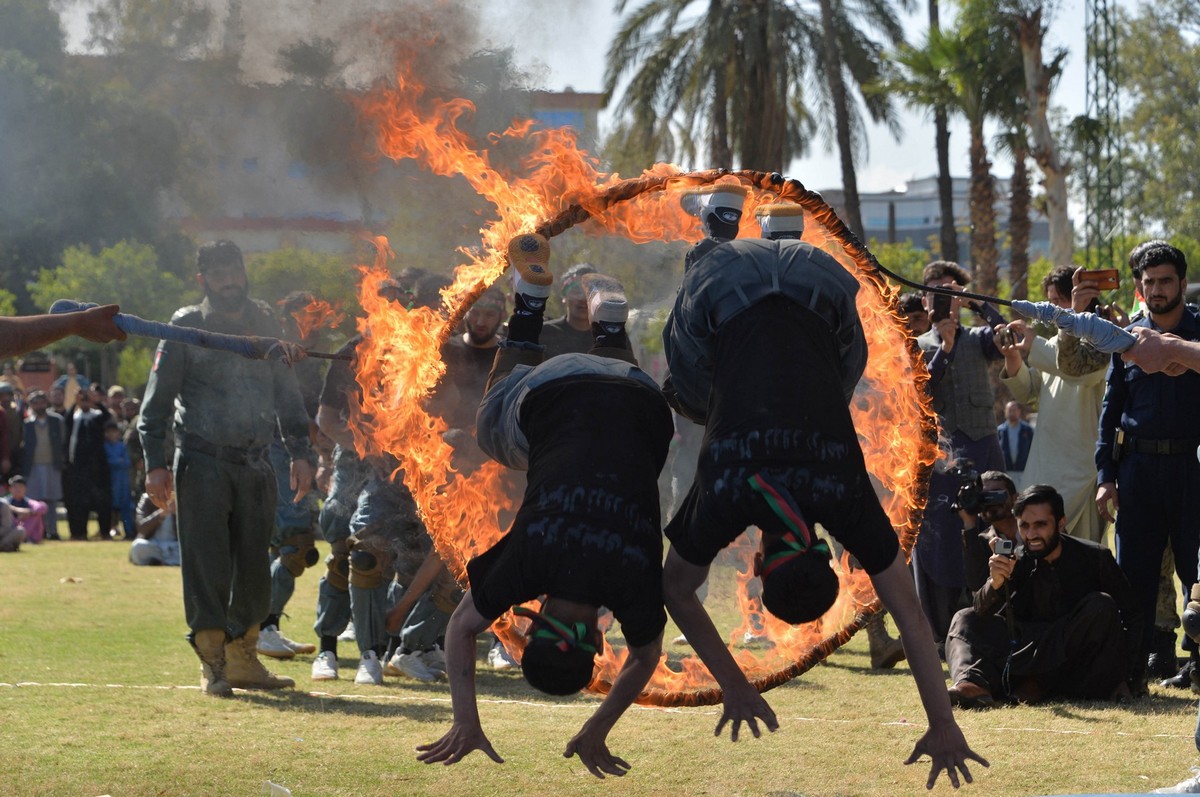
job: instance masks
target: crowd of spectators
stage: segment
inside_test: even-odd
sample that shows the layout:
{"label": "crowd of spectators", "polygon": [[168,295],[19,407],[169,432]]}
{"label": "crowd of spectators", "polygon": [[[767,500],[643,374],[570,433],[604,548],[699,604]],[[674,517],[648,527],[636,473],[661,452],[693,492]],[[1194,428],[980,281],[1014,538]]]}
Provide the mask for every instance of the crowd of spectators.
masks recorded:
{"label": "crowd of spectators", "polygon": [[[973,323],[961,318],[958,298],[934,300],[937,291],[906,295],[900,304],[927,363],[942,449],[913,561],[918,590],[950,671],[952,703],[965,707],[985,707],[1005,701],[1034,702],[1054,697],[1121,698],[1146,694],[1150,678],[1169,688],[1198,688],[1196,643],[1177,636],[1179,602],[1192,596],[1200,544],[1188,497],[1197,493],[1199,431],[1191,409],[1200,394],[1200,376],[1180,368],[1155,373],[1098,350],[1069,333],[1003,317],[989,305],[969,302]],[[1046,302],[1077,312],[1093,312],[1131,329],[1143,327],[1194,342],[1200,335],[1200,310],[1184,302],[1187,264],[1183,253],[1163,241],[1150,241],[1132,250],[1128,267],[1144,303],[1130,319],[1118,307],[1101,305],[1101,291],[1085,270],[1066,266],[1053,268],[1040,285]],[[970,274],[953,263],[934,262],[925,268],[925,285],[961,293],[970,282]]]}
{"label": "crowd of spectators", "polygon": [[[4,421],[0,429],[0,480],[7,512],[14,517],[11,525],[23,533],[9,535],[13,544],[5,550],[15,550],[21,543],[36,544],[46,541],[134,539],[137,530],[133,508],[142,491],[143,471],[140,442],[135,428],[140,403],[117,384],[107,388],[86,379],[71,362],[48,390],[28,389],[10,363],[5,363],[0,383],[0,400]],[[64,537],[59,528],[60,509],[68,531]],[[94,517],[97,533],[90,535],[89,524]]]}
{"label": "crowd of spectators", "polygon": [[[900,308],[929,372],[928,387],[941,447],[911,565],[916,592],[951,677],[950,700],[961,707],[986,707],[1003,701],[1034,702],[1054,697],[1125,698],[1145,695],[1150,677],[1167,687],[1200,690],[1200,654],[1193,639],[1177,637],[1179,597],[1200,603],[1196,589],[1200,531],[1189,502],[1200,490],[1200,417],[1190,410],[1200,396],[1200,374],[1176,366],[1157,372],[1097,350],[1071,334],[1004,317],[987,303],[957,298],[972,277],[956,262],[934,261],[923,270],[926,291],[901,296]],[[430,680],[442,669],[441,636],[457,595],[412,611],[401,633],[383,622],[388,569],[377,563],[398,540],[388,539],[377,552],[367,543],[385,506],[371,490],[399,489],[392,499],[412,501],[403,488],[384,485],[396,464],[370,462],[345,496],[353,445],[347,403],[358,390],[348,366],[323,377],[317,369],[299,374],[312,443],[322,457],[315,486],[328,495],[318,523],[316,504],[295,507],[290,521],[287,469],[273,461],[282,499],[276,519],[271,609],[251,640],[262,654],[287,659],[305,647],[284,638],[277,627],[295,577],[316,563],[313,536],[319,530],[334,547],[322,579],[317,627],[321,645],[313,679],[338,678],[337,639],[357,634],[361,653],[357,682],[379,684],[384,673]],[[174,499],[154,502],[142,490],[147,471],[138,431],[139,403],[120,386],[90,382],[71,362],[48,390],[28,389],[11,363],[4,363],[0,384],[0,470],[6,491],[0,504],[0,552],[64,537],[57,521],[65,516],[67,540],[93,539],[130,541],[134,564],[179,564]],[[1100,287],[1080,268],[1056,266],[1040,284],[1046,302],[1077,312],[1095,312],[1146,337],[1166,333],[1175,348],[1200,340],[1200,309],[1185,303],[1187,259],[1175,246],[1154,240],[1133,249],[1128,266],[1145,304],[1132,317],[1101,303]],[[470,428],[498,341],[508,298],[495,289],[482,295],[443,354],[449,375],[432,408],[447,419],[459,471],[473,468]],[[567,271],[560,283],[563,316],[544,325],[547,355],[583,350],[593,342],[580,281],[592,268],[583,264]],[[694,453],[668,467],[663,483],[664,516],[673,515],[694,471]],[[436,291],[428,275],[411,275],[391,298],[411,304]],[[429,548],[424,540],[391,568],[410,583]],[[489,658],[497,667],[512,664],[498,644]],[[676,420],[677,439],[686,442],[692,430],[682,418]],[[405,538],[420,530],[415,511],[405,511],[414,528],[395,532]]]}
{"label": "crowd of spectators", "polygon": [[[1066,535],[1104,545],[1108,520],[1105,502],[1117,503],[1113,436],[1125,435],[1126,458],[1167,466],[1148,447],[1144,420],[1136,438],[1126,410],[1108,411],[1109,438],[1101,439],[1101,416],[1111,359],[1069,335],[1035,328],[1018,319],[1007,321],[990,305],[942,297],[930,291],[901,296],[900,307],[930,370],[929,388],[944,450],[931,480],[929,501],[911,565],[921,601],[943,653],[957,612],[972,606],[987,577],[967,544],[975,527],[990,528],[989,522],[970,522],[958,498],[972,474],[987,494],[998,495],[1006,485],[976,475],[1004,476],[1013,501],[1026,486],[1049,485],[1061,498]],[[146,469],[137,424],[140,403],[120,386],[90,382],[72,361],[46,391],[27,388],[11,362],[5,362],[0,380],[0,472],[7,487],[0,523],[0,548],[11,551],[22,543],[89,539],[134,541],[144,531],[131,560],[140,563],[178,563],[173,506],[160,507],[142,497]],[[1190,686],[1196,658],[1192,652],[1182,675],[1177,670],[1176,606],[1180,585],[1190,594],[1196,550],[1179,517],[1155,517],[1154,554],[1139,537],[1144,504],[1133,500],[1123,515],[1138,522],[1117,522],[1116,560],[1137,589],[1141,638],[1134,645],[1150,666],[1128,674],[1134,691],[1145,689],[1137,680],[1151,675],[1177,686]],[[595,269],[582,264],[568,270],[561,281],[563,317],[546,324],[546,341],[567,352],[587,344],[586,309],[576,289],[579,277]],[[1099,290],[1076,268],[1053,268],[1040,285],[1046,301],[1075,311],[1098,310]],[[1133,322],[1167,320],[1167,330],[1190,323],[1196,311],[1164,295],[1172,289],[1156,283]],[[1175,294],[1182,298],[1182,276],[1171,248],[1142,246],[1131,255],[1131,269],[1140,282],[1137,256],[1157,258],[1150,268],[1161,284],[1176,279]],[[955,263],[935,260],[924,269],[926,286],[962,291],[970,282],[970,273]],[[691,476],[691,464],[679,457],[663,484],[664,509],[668,517]],[[1131,378],[1140,375],[1149,383],[1174,377],[1143,374],[1124,366],[1114,402],[1141,383]],[[451,369],[457,373],[486,374],[484,366]],[[1017,558],[1025,547],[1019,535],[1013,534]],[[1148,562],[1156,555],[1161,560],[1151,576]],[[679,419],[680,434],[687,438],[688,424]],[[995,507],[976,507],[984,519]],[[1130,323],[1117,307],[1116,321]],[[1097,465],[1106,473],[1098,484]]]}

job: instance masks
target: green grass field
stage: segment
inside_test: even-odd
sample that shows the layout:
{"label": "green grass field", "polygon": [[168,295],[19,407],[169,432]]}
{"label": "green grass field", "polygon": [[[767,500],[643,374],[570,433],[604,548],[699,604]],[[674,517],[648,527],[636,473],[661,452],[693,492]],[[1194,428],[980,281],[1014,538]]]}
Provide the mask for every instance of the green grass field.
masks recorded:
{"label": "green grass field", "polygon": [[[438,738],[450,723],[448,687],[389,679],[383,687],[354,686],[355,646],[342,643],[342,681],[313,684],[309,656],[271,666],[298,681],[295,692],[238,694],[232,701],[207,698],[198,691],[198,663],[184,640],[179,574],[175,568],[136,568],[126,563],[126,543],[49,543],[0,558],[0,795],[86,797],[140,795],[259,795],[268,779],[301,795],[779,795],[896,795],[922,792],[928,765],[902,766],[925,724],[907,669],[872,674],[862,634],[823,665],[767,695],[782,725],[775,735],[733,743],[712,737],[717,708],[666,710],[634,707],[610,737],[610,747],[634,766],[623,779],[596,780],[574,759],[561,758],[562,747],[597,704],[592,696],[552,702],[527,687],[517,673],[480,670],[479,687],[484,728],[507,763],[498,766],[479,753],[450,768],[418,764],[412,748]],[[1192,735],[1197,707],[1192,695],[1155,689],[1153,699],[1125,706],[1097,703],[1064,703],[959,714],[969,743],[992,763],[963,794],[996,795],[1141,792],[1180,781],[1197,761]],[[294,638],[310,641],[318,571],[312,569],[301,578],[283,631]],[[944,778],[935,791],[952,791]]]}

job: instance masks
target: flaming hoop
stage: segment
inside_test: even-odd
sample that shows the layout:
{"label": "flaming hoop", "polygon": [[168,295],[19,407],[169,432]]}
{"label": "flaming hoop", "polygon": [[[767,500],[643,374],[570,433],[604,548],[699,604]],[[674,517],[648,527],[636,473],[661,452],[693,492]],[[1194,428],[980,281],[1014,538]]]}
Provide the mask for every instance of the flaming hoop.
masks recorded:
{"label": "flaming hoop", "polygon": [[[845,266],[848,257],[854,266],[849,269],[860,281],[859,310],[885,308],[887,313],[875,315],[871,326],[864,317],[864,328],[871,344],[881,339],[880,320],[899,333],[914,377],[915,423],[921,430],[916,469],[911,470],[911,500],[900,507],[884,506],[895,525],[903,551],[910,556],[927,493],[929,471],[935,458],[936,421],[923,385],[929,377],[916,344],[908,335],[896,303],[896,292],[883,280],[877,259],[865,248],[818,193],[807,190],[798,180],[784,179],[781,175],[748,170],[732,171],[717,169],[677,175],[656,175],[623,181],[596,195],[591,202],[575,204],[537,226],[536,231],[549,239],[615,205],[647,192],[709,184],[732,177],[756,192],[775,195],[774,199],[756,196],[755,205],[773,201],[791,202],[800,205],[830,240],[819,240],[806,218],[804,240],[830,251],[829,241],[836,241],[845,257],[837,258]],[[882,606],[876,597],[860,607],[849,622],[808,649],[794,661],[773,672],[751,680],[752,685],[762,693],[806,672],[851,638]],[[722,700],[721,689],[665,690],[654,688],[653,684],[639,699],[639,703],[663,706],[695,706],[716,704]],[[597,677],[591,687],[601,694],[609,689],[612,681]],[[856,427],[862,410],[860,405],[855,407]],[[864,379],[870,379],[873,370],[869,364]],[[754,218],[749,206],[743,218]],[[852,588],[859,593],[862,584],[854,584]],[[875,345],[870,346],[873,355],[879,353]],[[839,611],[835,604],[829,614]],[[903,516],[895,516],[898,507]]]}
{"label": "flaming hoop", "polygon": [[[359,295],[367,316],[358,327],[369,334],[359,348],[358,380],[363,389],[363,415],[352,424],[360,453],[397,455],[439,555],[462,583],[467,560],[491,546],[503,533],[498,515],[515,507],[504,486],[505,470],[491,461],[468,475],[451,469],[445,422],[425,412],[422,403],[445,372],[438,353],[475,299],[505,272],[504,247],[512,236],[532,229],[550,238],[584,222],[635,241],[699,239],[699,224],[678,205],[680,191],[712,182],[737,181],[749,187],[741,235],[757,236],[752,210],[761,203],[794,202],[805,209],[805,241],[833,255],[859,282],[858,309],[871,354],[851,409],[866,462],[905,552],[911,552],[936,450],[936,424],[924,387],[929,374],[897,308],[897,292],[880,274],[878,263],[822,199],[799,182],[763,172],[714,170],[685,173],[662,163],[639,178],[625,180],[602,174],[591,156],[577,148],[573,135],[561,130],[534,131],[529,123],[517,124],[496,138],[528,139],[533,145],[524,177],[503,176],[457,126],[457,119],[470,109],[467,101],[430,99],[402,65],[396,87],[381,86],[357,100],[361,118],[375,127],[379,153],[394,160],[413,159],[435,174],[463,178],[494,207],[497,217],[482,229],[482,248],[458,251],[469,261],[456,270],[453,284],[443,291],[441,312],[424,308],[407,310],[377,297],[392,251],[378,238],[376,266],[365,269]],[[731,633],[730,642],[751,628],[752,615],[775,646],[768,651],[732,650],[753,685],[762,692],[805,672],[845,642],[881,607],[866,575],[843,554],[834,564],[841,585],[837,602],[821,620],[794,628],[764,613],[747,594],[751,568],[739,573],[738,606],[743,622]],[[701,662],[693,655],[671,665],[665,655],[639,703],[663,706],[696,706],[718,703],[723,697]],[[606,642],[590,690],[607,692],[626,655]],[[525,639],[511,613],[497,620],[493,628],[518,657]]]}

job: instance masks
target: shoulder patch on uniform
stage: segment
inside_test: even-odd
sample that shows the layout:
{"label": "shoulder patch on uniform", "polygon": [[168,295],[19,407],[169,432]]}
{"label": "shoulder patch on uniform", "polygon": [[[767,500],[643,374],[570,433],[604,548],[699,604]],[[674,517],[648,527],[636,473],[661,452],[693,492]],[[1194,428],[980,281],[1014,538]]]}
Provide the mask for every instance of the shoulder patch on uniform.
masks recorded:
{"label": "shoulder patch on uniform", "polygon": [[202,312],[200,305],[192,305],[180,308],[174,313],[171,319],[171,323],[176,323],[190,317],[200,318]]}

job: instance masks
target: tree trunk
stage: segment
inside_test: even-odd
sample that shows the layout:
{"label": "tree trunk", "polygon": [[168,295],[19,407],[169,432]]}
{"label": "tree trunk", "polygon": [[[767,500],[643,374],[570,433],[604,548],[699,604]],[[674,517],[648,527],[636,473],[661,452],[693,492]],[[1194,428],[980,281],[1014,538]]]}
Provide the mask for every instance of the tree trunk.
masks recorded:
{"label": "tree trunk", "polygon": [[1010,248],[1010,265],[1009,276],[1011,284],[1011,299],[1028,299],[1028,277],[1029,257],[1028,250],[1031,225],[1030,216],[1031,194],[1027,162],[1028,152],[1026,146],[1015,146],[1013,155],[1014,165],[1011,183],[1010,215],[1009,220]]}
{"label": "tree trunk", "polygon": [[1074,242],[1068,214],[1067,179],[1069,168],[1062,159],[1053,137],[1048,120],[1051,75],[1042,61],[1042,11],[1040,7],[1030,13],[1017,18],[1017,34],[1022,53],[1026,90],[1027,119],[1032,139],[1031,153],[1042,172],[1050,237],[1050,259],[1054,265],[1069,265],[1072,261]]}
{"label": "tree trunk", "polygon": [[729,144],[727,95],[723,74],[714,81],[713,92],[713,118],[710,130],[709,153],[714,167],[732,169],[732,154]]}
{"label": "tree trunk", "polygon": [[104,386],[110,386],[117,383],[119,348],[122,344],[111,344],[99,348],[100,375],[97,381]]}
{"label": "tree trunk", "polygon": [[974,277],[972,288],[975,292],[994,295],[997,284],[997,268],[998,254],[995,236],[995,192],[984,138],[983,119],[970,121],[970,165],[971,169],[970,186],[971,254]]}
{"label": "tree trunk", "polygon": [[950,135],[945,108],[937,107],[934,112],[935,130],[935,139],[938,168],[937,184],[938,188],[940,215],[940,223],[939,236],[942,259],[957,262],[960,256],[958,244],[953,192],[953,182],[949,162],[949,145]]}
{"label": "tree trunk", "polygon": [[[938,167],[937,183],[939,199],[940,217],[940,225],[939,234],[941,259],[957,262],[960,256],[959,252],[953,196],[953,184],[949,162],[949,146],[950,136],[947,113],[944,107],[938,106],[934,108],[935,135],[935,144]],[[939,7],[938,0],[929,0],[928,6],[929,28],[931,32],[939,31]]]}
{"label": "tree trunk", "polygon": [[[713,110],[712,125],[710,129],[709,152],[713,167],[733,169],[733,157],[729,142],[728,115],[728,92],[723,71],[718,71],[713,83]],[[710,20],[718,20],[721,10],[721,0],[710,0],[708,15]]]}
{"label": "tree trunk", "polygon": [[784,170],[783,154],[786,125],[786,89],[781,93],[770,44],[770,10],[761,0],[755,4],[758,10],[754,16],[754,24],[744,33],[748,38],[753,37],[753,44],[747,42],[745,52],[755,57],[748,69],[748,84],[740,94],[744,100],[744,115],[746,130],[739,159],[740,167],[770,172]]}
{"label": "tree trunk", "polygon": [[854,155],[851,137],[848,99],[842,72],[842,64],[833,17],[832,0],[820,0],[820,4],[826,64],[831,100],[834,108],[836,134],[841,166],[846,224],[861,241],[864,237],[864,232],[854,164]]}

